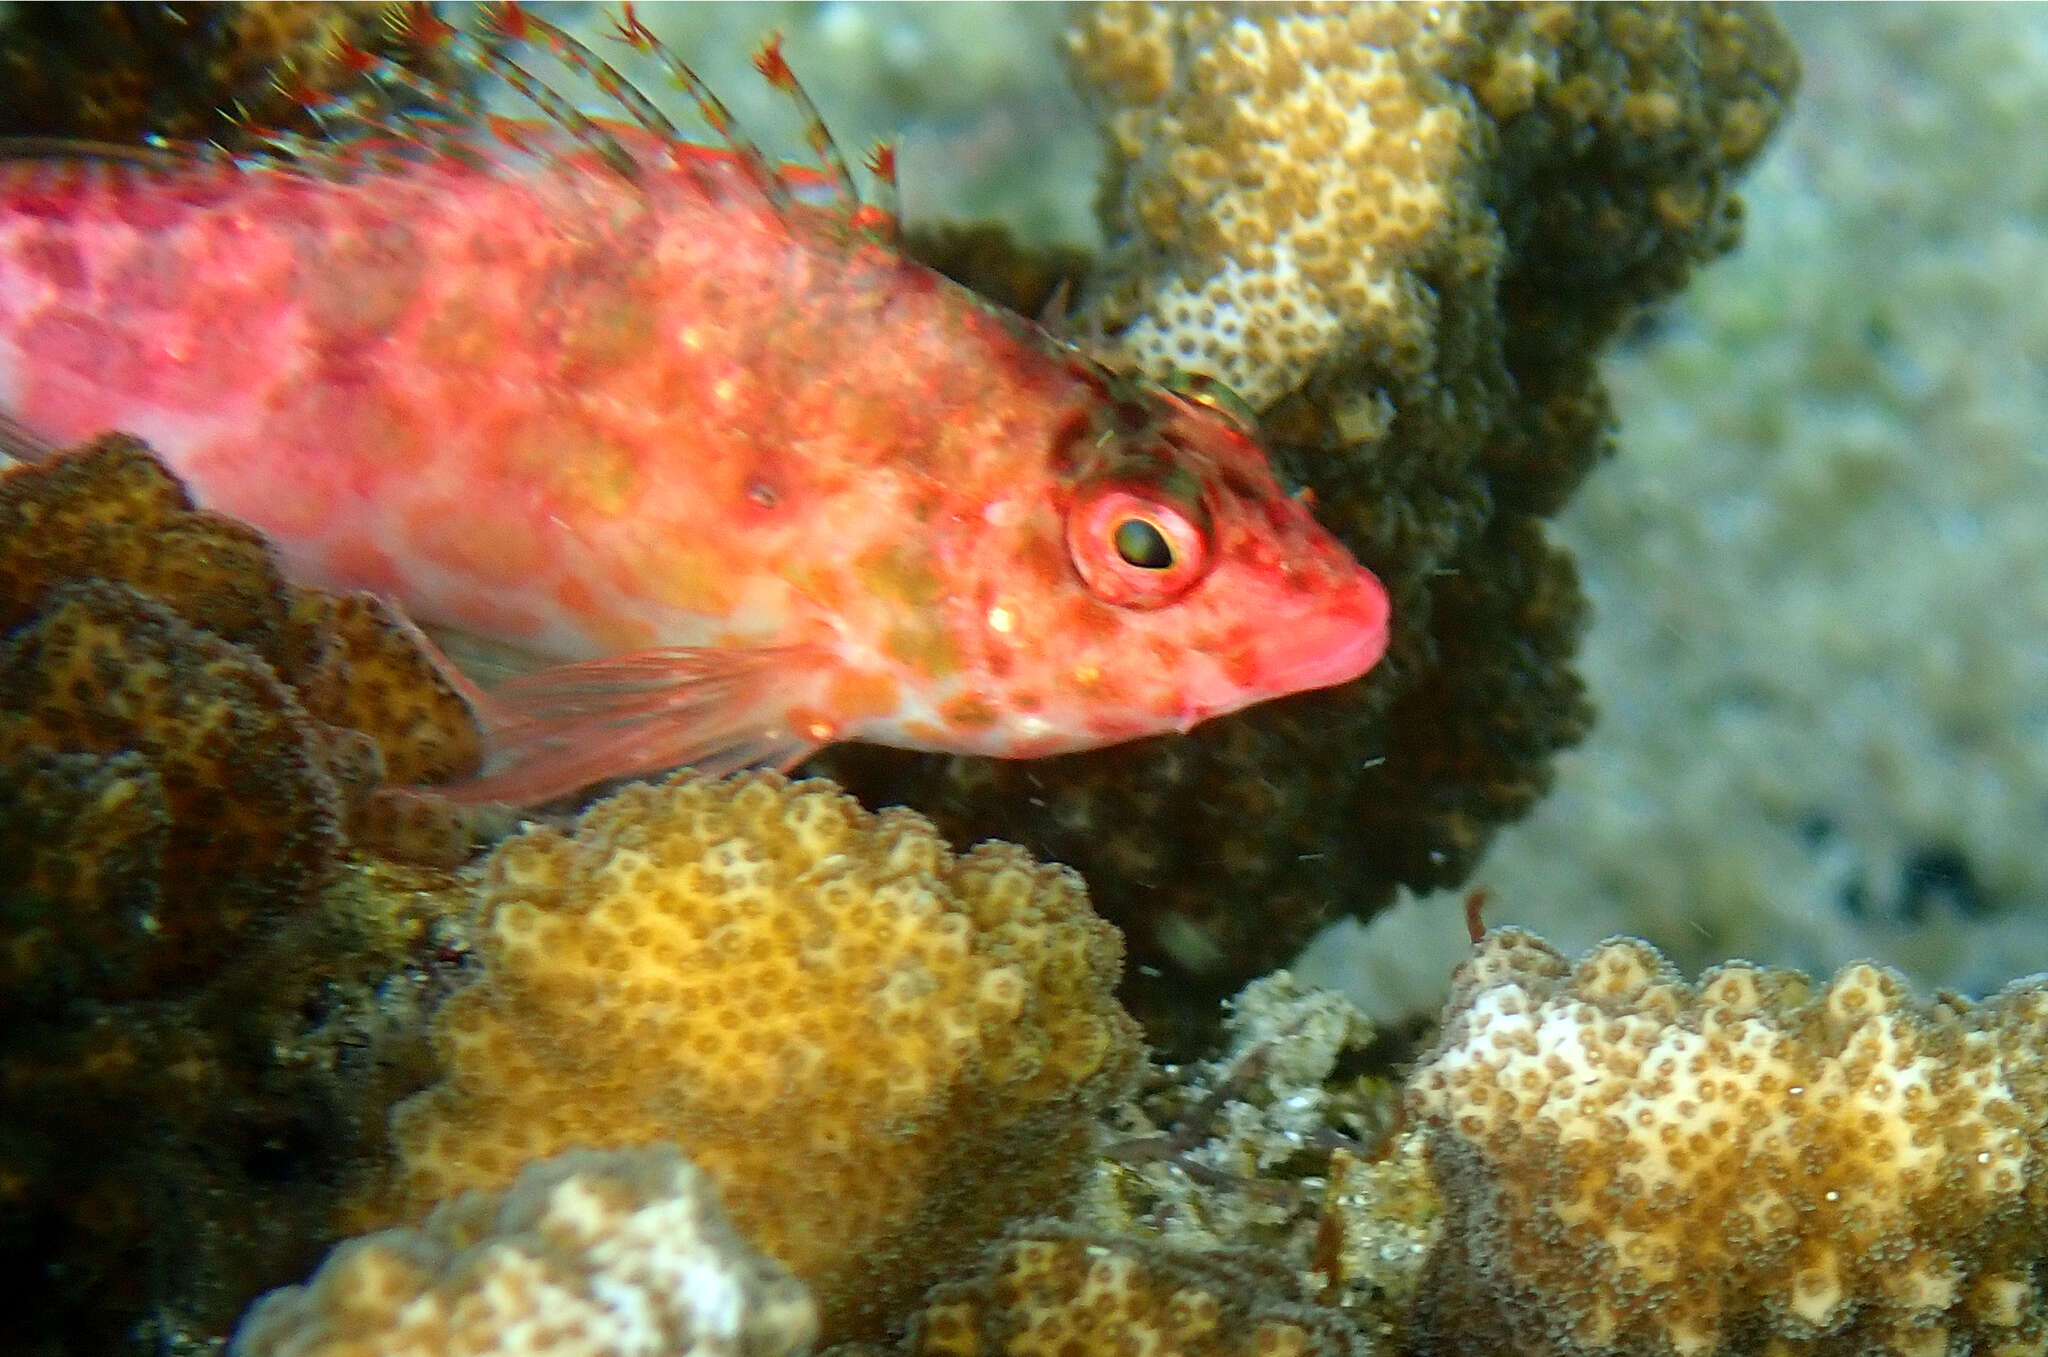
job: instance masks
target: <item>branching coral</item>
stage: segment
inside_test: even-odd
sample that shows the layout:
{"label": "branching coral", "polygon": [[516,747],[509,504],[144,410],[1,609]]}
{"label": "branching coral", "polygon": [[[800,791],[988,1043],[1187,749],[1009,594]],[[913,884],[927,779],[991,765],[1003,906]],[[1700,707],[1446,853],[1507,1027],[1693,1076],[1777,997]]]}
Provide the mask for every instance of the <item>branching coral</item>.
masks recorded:
{"label": "branching coral", "polygon": [[1416,1312],[1418,1350],[1429,1353],[1692,1354],[1748,1352],[2038,1353],[2048,1341],[2048,1318],[2037,1274],[2048,1253],[2048,1065],[2048,986],[2036,978],[1976,1007],[1956,997],[1918,1004],[1894,972],[1859,963],[1818,988],[1800,974],[1727,964],[1688,987],[1646,944],[1623,940],[1598,946],[1576,965],[1528,934],[1497,929],[1459,971],[1443,1034],[1411,1080],[1411,1108],[1427,1124],[1450,1215]]}
{"label": "branching coral", "polygon": [[415,1209],[465,1188],[503,1186],[524,1162],[570,1146],[613,1147],[677,1140],[714,1181],[740,1230],[813,1286],[832,1338],[879,1333],[945,1266],[967,1259],[1006,1219],[1053,1209],[1072,1194],[1088,1162],[1094,1113],[1121,1092],[1139,1056],[1131,1023],[1108,993],[1119,971],[1117,934],[1093,915],[1077,877],[997,843],[955,858],[921,817],[900,810],[873,817],[830,785],[756,774],[725,783],[687,778],[629,788],[585,813],[572,833],[535,828],[501,845],[487,864],[476,945],[482,976],[440,1010],[435,1034],[448,1079],[397,1110],[392,1131],[403,1160],[400,1202]]}
{"label": "branching coral", "polygon": [[437,1208],[420,1227],[395,1229],[349,1242],[336,1250],[307,1284],[271,1294],[251,1311],[229,1348],[234,1357],[353,1357],[490,1353],[502,1357],[787,1357],[807,1351],[818,1330],[816,1311],[803,1287],[778,1264],[753,1252],[726,1221],[705,1178],[668,1145],[628,1151],[568,1153],[528,1167],[505,1193],[467,1194]]}
{"label": "branching coral", "polygon": [[1179,366],[1226,377],[1253,397],[1284,471],[1314,490],[1319,513],[1388,584],[1396,602],[1393,648],[1375,673],[1347,689],[1262,706],[1181,737],[1019,768],[844,750],[818,764],[863,795],[919,805],[956,838],[1008,837],[1085,871],[1142,965],[1133,1000],[1169,1045],[1189,1045],[1225,993],[1280,963],[1338,910],[1373,913],[1398,887],[1456,884],[1500,824],[1526,811],[1547,785],[1551,755],[1582,735],[1590,715],[1571,662],[1584,610],[1570,562],[1548,543],[1542,524],[1609,444],[1609,407],[1593,363],[1599,349],[1637,309],[1666,295],[1733,240],[1732,181],[1774,128],[1796,79],[1796,61],[1767,11],[1715,6],[1297,4],[1256,6],[1111,4],[1080,9],[1069,44],[1078,81],[1095,100],[1113,152],[1102,204],[1111,243],[1084,291],[1083,323],[1101,330],[1111,356],[1160,376]]}

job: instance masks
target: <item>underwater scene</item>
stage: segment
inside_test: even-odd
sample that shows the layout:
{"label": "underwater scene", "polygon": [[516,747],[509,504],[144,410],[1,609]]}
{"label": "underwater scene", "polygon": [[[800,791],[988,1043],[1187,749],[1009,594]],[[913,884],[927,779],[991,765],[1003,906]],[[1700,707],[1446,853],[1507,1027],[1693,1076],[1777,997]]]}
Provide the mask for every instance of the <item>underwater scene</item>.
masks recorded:
{"label": "underwater scene", "polygon": [[24,1284],[0,1345],[25,1357],[888,1357],[2043,1357],[2048,1345],[2048,527],[2048,6],[1401,3],[0,4],[0,1257]]}

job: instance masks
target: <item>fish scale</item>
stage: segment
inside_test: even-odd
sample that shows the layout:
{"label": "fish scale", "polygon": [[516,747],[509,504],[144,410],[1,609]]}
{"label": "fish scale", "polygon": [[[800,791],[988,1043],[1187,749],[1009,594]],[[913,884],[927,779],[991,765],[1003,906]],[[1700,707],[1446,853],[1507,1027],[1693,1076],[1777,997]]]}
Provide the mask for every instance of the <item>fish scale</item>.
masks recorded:
{"label": "fish scale", "polygon": [[0,412],[53,446],[116,427],[147,439],[205,503],[266,531],[300,582],[383,593],[419,622],[528,654],[539,671],[475,696],[491,759],[462,795],[532,802],[605,778],[676,766],[787,765],[835,739],[1014,757],[1060,753],[1172,730],[1275,696],[1357,678],[1385,649],[1386,593],[1278,484],[1250,425],[1191,386],[1181,391],[1111,373],[1054,336],[908,259],[859,204],[810,205],[764,184],[758,155],[693,146],[642,127],[551,128],[520,128],[517,151],[480,135],[450,148],[313,172],[204,158],[154,165],[47,156],[0,164]]}

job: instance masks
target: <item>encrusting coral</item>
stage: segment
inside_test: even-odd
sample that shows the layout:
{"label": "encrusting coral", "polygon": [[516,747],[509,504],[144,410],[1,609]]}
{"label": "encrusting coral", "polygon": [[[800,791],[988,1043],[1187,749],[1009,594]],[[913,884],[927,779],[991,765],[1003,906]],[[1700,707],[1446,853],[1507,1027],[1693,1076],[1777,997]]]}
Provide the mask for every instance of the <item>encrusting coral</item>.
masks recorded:
{"label": "encrusting coral", "polygon": [[1896,973],[1867,963],[1846,967],[1823,987],[1796,973],[1725,964],[1688,986],[1646,943],[1612,940],[1573,963],[1532,935],[1504,928],[1488,934],[1458,973],[1441,1037],[1410,1078],[1409,1107],[1427,1129],[1449,1216],[1414,1313],[1414,1350],[1427,1354],[1698,1354],[1747,1352],[2036,1355],[2048,1347],[2048,1316],[2038,1275],[2048,1252],[2048,984],[2033,978],[1977,1006],[1955,997],[1917,1003]]}
{"label": "encrusting coral", "polygon": [[802,1285],[779,1264],[754,1252],[725,1221],[709,1183],[671,1145],[607,1152],[574,1151],[529,1166],[504,1193],[467,1193],[439,1207],[418,1227],[403,1227],[350,1241],[336,1250],[307,1283],[270,1294],[254,1307],[229,1345],[232,1357],[450,1357],[457,1353],[489,1353],[499,1357],[796,1357],[808,1350],[817,1333],[817,1312]]}
{"label": "encrusting coral", "polygon": [[462,1189],[504,1186],[525,1162],[571,1146],[620,1147],[675,1140],[711,1178],[738,1229],[813,1287],[829,1339],[876,1336],[945,1268],[968,1259],[1009,1219],[1056,1209],[1075,1192],[1091,1158],[1095,1113],[1122,1093],[1140,1058],[1133,1025],[1111,996],[1120,956],[1116,931],[1093,915],[1078,877],[998,843],[955,857],[920,816],[898,809],[873,816],[829,784],[754,773],[721,783],[683,775],[660,786],[634,785],[586,811],[571,832],[533,828],[499,846],[485,866],[475,944],[480,975],[440,1009],[433,1032],[448,1078],[395,1111],[392,1134],[402,1162],[395,1205],[414,1211]]}
{"label": "encrusting coral", "polygon": [[1548,543],[1543,523],[1609,445],[1609,405],[1595,366],[1598,351],[1639,309],[1674,292],[1694,265],[1730,248],[1738,211],[1730,187],[1784,113],[1797,61],[1769,12],[1745,6],[1366,4],[1080,6],[1068,43],[1077,82],[1094,101],[1112,151],[1101,203],[1110,244],[1083,289],[1080,327],[1100,334],[1108,358],[1163,378],[1182,368],[1227,379],[1252,400],[1283,472],[1314,492],[1318,514],[1391,589],[1395,631],[1389,657],[1359,684],[1258,707],[1175,738],[1025,766],[836,750],[815,765],[867,798],[916,804],[958,841],[1001,836],[1084,871],[1105,914],[1127,928],[1136,968],[1128,995],[1157,1040],[1184,1051],[1204,1036],[1218,999],[1285,960],[1340,909],[1369,916],[1401,887],[1443,887],[1462,881],[1498,826],[1526,811],[1547,787],[1551,756],[1583,735],[1590,714],[1572,660],[1585,610],[1570,560]]}

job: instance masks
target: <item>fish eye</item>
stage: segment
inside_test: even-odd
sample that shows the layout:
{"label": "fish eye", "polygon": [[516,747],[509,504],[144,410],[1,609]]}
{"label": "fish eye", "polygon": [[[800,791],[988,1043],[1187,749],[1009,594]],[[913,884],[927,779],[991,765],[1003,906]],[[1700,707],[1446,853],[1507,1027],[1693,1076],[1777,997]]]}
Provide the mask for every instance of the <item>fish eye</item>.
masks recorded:
{"label": "fish eye", "polygon": [[1142,517],[1132,516],[1118,522],[1112,533],[1112,540],[1118,555],[1127,564],[1135,568],[1150,570],[1165,570],[1172,566],[1174,558],[1172,547],[1166,536],[1154,522]]}
{"label": "fish eye", "polygon": [[1082,581],[1097,598],[1115,606],[1142,609],[1159,608],[1181,597],[1207,574],[1212,556],[1208,518],[1199,502],[1189,502],[1161,488],[1107,480],[1081,489],[1066,519],[1069,556]]}

